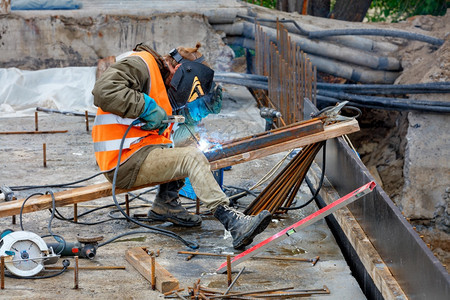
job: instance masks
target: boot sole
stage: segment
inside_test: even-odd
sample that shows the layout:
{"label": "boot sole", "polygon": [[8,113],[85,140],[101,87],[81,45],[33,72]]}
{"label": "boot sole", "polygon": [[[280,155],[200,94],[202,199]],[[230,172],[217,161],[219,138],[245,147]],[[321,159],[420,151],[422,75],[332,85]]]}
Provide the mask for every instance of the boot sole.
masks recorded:
{"label": "boot sole", "polygon": [[262,219],[260,223],[255,224],[255,227],[250,230],[248,234],[244,236],[237,240],[233,241],[233,245],[234,249],[239,250],[244,248],[248,245],[252,243],[255,236],[264,231],[270,223],[272,218],[272,216],[268,211],[264,211],[259,214],[265,214]]}
{"label": "boot sole", "polygon": [[188,222],[184,220],[174,217],[165,215],[161,215],[154,212],[150,210],[148,213],[148,217],[153,220],[158,221],[167,221],[171,222],[176,225],[184,227],[193,227],[200,226],[202,222],[203,221],[197,222]]}

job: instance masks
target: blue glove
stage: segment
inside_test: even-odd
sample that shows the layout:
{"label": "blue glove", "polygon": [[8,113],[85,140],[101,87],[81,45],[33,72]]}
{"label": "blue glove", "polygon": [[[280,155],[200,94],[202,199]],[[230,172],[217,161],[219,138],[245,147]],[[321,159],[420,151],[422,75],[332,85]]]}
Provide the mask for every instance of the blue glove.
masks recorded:
{"label": "blue glove", "polygon": [[162,134],[168,126],[168,123],[161,122],[168,119],[167,115],[164,109],[157,104],[154,99],[153,99],[146,94],[144,94],[145,104],[144,110],[138,118],[142,120],[147,123],[140,128],[146,130],[159,130],[157,134]]}
{"label": "blue glove", "polygon": [[189,117],[188,115],[187,119],[191,118],[194,122],[198,122],[209,114],[211,113],[216,114],[220,112],[222,104],[222,87],[219,85],[214,88],[212,92],[199,98],[198,98],[191,102],[187,103],[186,108],[187,106]]}

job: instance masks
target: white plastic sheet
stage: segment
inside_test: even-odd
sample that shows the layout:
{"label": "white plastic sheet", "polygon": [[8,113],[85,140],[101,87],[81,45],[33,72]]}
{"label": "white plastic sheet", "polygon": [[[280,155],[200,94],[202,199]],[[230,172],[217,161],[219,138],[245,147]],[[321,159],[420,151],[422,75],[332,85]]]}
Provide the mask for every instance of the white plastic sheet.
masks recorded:
{"label": "white plastic sheet", "polygon": [[11,0],[11,10],[48,10],[71,9],[78,9],[82,7],[82,3],[80,1],[70,0]]}
{"label": "white plastic sheet", "polygon": [[93,97],[91,92],[95,83],[95,79],[96,67],[70,67],[66,68],[57,68],[34,71],[27,71],[14,68],[0,69],[0,117],[12,117],[33,115],[37,106],[64,111],[71,111],[84,113],[86,110],[93,113],[96,113],[96,108],[93,104]]}

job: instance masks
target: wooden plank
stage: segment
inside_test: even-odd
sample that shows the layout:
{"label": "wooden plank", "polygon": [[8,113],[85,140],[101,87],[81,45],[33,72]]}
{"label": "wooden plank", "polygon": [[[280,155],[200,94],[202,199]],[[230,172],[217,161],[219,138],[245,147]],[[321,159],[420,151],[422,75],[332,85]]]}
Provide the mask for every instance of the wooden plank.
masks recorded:
{"label": "wooden plank", "polygon": [[[325,126],[324,131],[281,143],[229,157],[224,157],[211,162],[210,161],[212,170],[218,169],[237,164],[265,157],[274,154],[339,136],[355,132],[359,130],[358,121],[354,120],[353,121],[343,122],[332,125]],[[89,201],[104,197],[112,196],[112,185],[108,182],[103,183],[96,184],[85,187],[54,193],[56,206],[59,207],[71,204]],[[51,195],[43,195],[36,197],[29,198],[23,208],[23,213],[27,213],[52,208],[52,200]],[[25,199],[18,200],[0,203],[0,217],[5,217],[19,214],[23,203]],[[116,195],[127,192],[161,184],[161,181],[146,185],[132,188],[128,190],[120,189],[116,189]],[[174,178],[174,180],[182,178]]]}
{"label": "wooden plank", "polygon": [[[147,254],[146,248],[140,247],[136,247],[127,250],[125,254],[126,256],[126,260],[142,275],[150,282],[152,277],[151,270],[151,256]],[[155,263],[156,289],[162,293],[165,293],[179,288],[179,281],[169,272],[156,262]]]}
{"label": "wooden plank", "polygon": [[[86,187],[76,188],[70,190],[54,193],[55,203],[57,207],[88,201],[104,197],[112,196],[112,185],[108,182],[98,184],[90,185]],[[43,195],[41,196],[33,197],[27,200],[23,208],[23,213],[27,213],[52,208],[52,200],[51,195]],[[10,216],[19,214],[23,203],[26,199],[21,199],[17,200],[0,203],[0,217]],[[128,190],[120,189],[116,189],[116,193],[117,195],[122,193],[160,184],[161,183],[152,183],[152,184],[136,187],[134,187]]]}
{"label": "wooden plank", "polygon": [[273,154],[308,145],[347,134],[359,131],[359,126],[356,120],[345,122],[343,122],[331,125],[325,126],[323,132],[316,133],[296,139],[262,148],[236,155],[219,159],[211,162],[211,169],[218,169],[256,159],[262,158]]}

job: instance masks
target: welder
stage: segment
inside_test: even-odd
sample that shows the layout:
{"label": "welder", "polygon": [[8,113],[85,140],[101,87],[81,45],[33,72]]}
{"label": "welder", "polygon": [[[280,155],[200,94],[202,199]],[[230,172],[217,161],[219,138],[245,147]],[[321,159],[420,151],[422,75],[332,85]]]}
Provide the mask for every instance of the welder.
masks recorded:
{"label": "welder", "polygon": [[252,243],[254,237],[267,227],[271,219],[271,214],[266,210],[255,216],[247,216],[229,206],[229,200],[212,175],[209,162],[200,150],[194,147],[176,147],[171,139],[174,124],[166,123],[169,115],[184,115],[186,122],[178,126],[180,130],[187,126],[193,126],[210,113],[217,113],[221,110],[222,88],[213,82],[214,72],[198,50],[200,46],[199,42],[194,48],[179,47],[162,56],[146,45],[140,44],[128,53],[119,57],[97,80],[93,90],[94,102],[98,109],[92,132],[96,160],[101,170],[106,171],[105,176],[111,183],[118,160],[121,141],[125,132],[129,130],[124,142],[115,186],[122,189],[162,182],[168,182],[159,186],[157,194],[148,215],[152,220],[169,221],[177,225],[189,227],[201,225],[202,220],[200,216],[188,212],[181,204],[179,198],[179,190],[184,186],[184,180],[177,179],[188,177],[197,196],[203,205],[207,207],[232,235],[234,248],[240,249]]}

